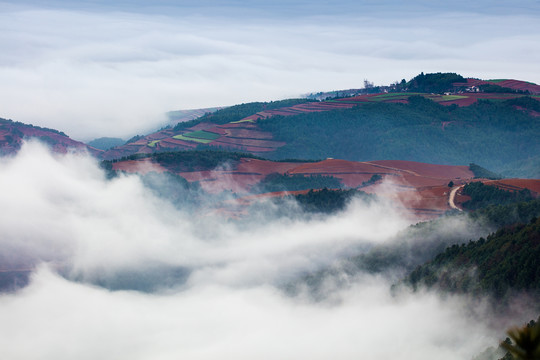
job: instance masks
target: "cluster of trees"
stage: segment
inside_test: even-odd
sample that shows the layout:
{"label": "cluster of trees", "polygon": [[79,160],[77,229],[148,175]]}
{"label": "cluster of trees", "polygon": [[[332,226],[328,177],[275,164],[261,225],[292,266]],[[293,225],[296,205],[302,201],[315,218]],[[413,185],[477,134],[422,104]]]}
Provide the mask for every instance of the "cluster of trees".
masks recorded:
{"label": "cluster of trees", "polygon": [[464,82],[467,80],[460,75],[455,73],[436,73],[424,74],[423,72],[410,80],[407,84],[408,91],[416,92],[435,93],[442,93],[453,90],[453,83],[460,82]]}
{"label": "cluster of trees", "polygon": [[252,189],[252,193],[261,193],[283,191],[292,191],[329,188],[332,189],[339,189],[343,187],[343,185],[339,179],[331,176],[317,175],[311,175],[307,176],[300,174],[284,174],[274,173],[268,175]]}
{"label": "cluster of trees", "polygon": [[231,152],[216,150],[196,150],[192,151],[188,150],[187,151],[167,152],[144,154],[136,154],[118,159],[101,161],[102,168],[106,170],[112,170],[112,164],[119,161],[134,160],[146,158],[151,158],[153,162],[159,164],[173,172],[210,170],[225,164],[233,164],[243,158],[262,159],[251,154],[235,152]]}
{"label": "cluster of trees", "polygon": [[525,94],[529,94],[529,91],[518,90],[497,85],[493,84],[488,84],[484,85],[480,85],[479,88],[482,92],[489,93],[512,93]]}
{"label": "cluster of trees", "polygon": [[120,138],[105,137],[101,137],[93,140],[87,143],[89,144],[86,144],[95,148],[103,150],[107,150],[117,146],[120,146],[126,143],[126,141]]}
{"label": "cluster of trees", "polygon": [[341,189],[336,190],[324,188],[320,190],[310,190],[309,193],[292,196],[304,211],[315,213],[327,213],[325,214],[333,213],[344,210],[353,197],[357,197],[367,202],[373,200],[376,196],[358,190],[352,189],[345,190]]}
{"label": "cluster of trees", "polygon": [[[499,102],[481,101],[468,107],[445,107],[421,96],[411,96],[408,104],[377,103],[367,104],[350,109],[301,114],[289,117],[278,116],[257,121],[261,130],[271,132],[276,140],[287,143],[268,156],[274,159],[293,158],[316,159],[331,157],[357,161],[366,161],[376,159],[394,159],[457,165],[478,162],[498,172],[505,169],[510,176],[512,164],[520,163],[523,175],[534,176],[538,169],[528,162],[540,153],[540,123],[525,112],[515,109],[515,101]],[[534,107],[538,101],[521,100],[525,106]]]}
{"label": "cluster of trees", "polygon": [[533,197],[529,189],[523,189],[519,191],[511,191],[500,189],[494,186],[486,185],[480,182],[473,182],[464,186],[463,193],[471,197],[471,199],[463,203],[463,207],[470,210],[474,210],[495,204],[500,205],[533,200]]}
{"label": "cluster of trees", "polygon": [[374,184],[382,179],[382,176],[378,174],[373,174],[370,179],[367,181],[362,182],[362,187],[368,186]]}
{"label": "cluster of trees", "polygon": [[[396,287],[403,285],[437,287],[449,292],[466,291],[482,294],[498,292],[499,296],[509,290],[524,290],[539,291],[540,275],[539,259],[540,243],[538,231],[540,214],[540,199],[522,202],[505,205],[491,205],[471,213],[450,213],[443,217],[411,226],[397,235],[391,242],[374,246],[331,266],[306,275],[286,288],[293,295],[298,289],[306,285],[314,297],[323,292],[326,278],[331,277],[333,281],[340,281],[343,273],[353,276],[360,271],[369,273],[402,272],[408,274]],[[480,286],[473,270],[481,259],[483,268],[493,272],[486,272],[485,281]],[[455,221],[468,223],[467,229],[461,231],[450,225]],[[499,232],[483,239],[487,235],[486,228],[500,228]],[[480,240],[474,242],[464,243],[467,238],[475,238]],[[438,281],[442,278],[446,282],[443,287]],[[514,256],[505,261],[507,255]],[[500,282],[496,283],[496,278],[500,276]]]}
{"label": "cluster of trees", "polygon": [[535,217],[540,217],[540,199],[536,199],[524,202],[520,202],[504,205],[489,205],[485,207],[468,214],[473,220],[484,221],[498,228],[511,225],[517,223],[526,223]]}

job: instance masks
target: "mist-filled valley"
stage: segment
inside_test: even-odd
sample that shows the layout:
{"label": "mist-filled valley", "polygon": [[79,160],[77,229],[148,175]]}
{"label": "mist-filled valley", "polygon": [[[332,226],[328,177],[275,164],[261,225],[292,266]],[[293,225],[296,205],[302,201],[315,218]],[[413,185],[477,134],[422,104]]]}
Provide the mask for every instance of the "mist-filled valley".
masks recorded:
{"label": "mist-filled valley", "polygon": [[[352,198],[344,210],[324,215],[305,213],[295,201],[261,201],[248,216],[235,220],[216,211],[227,196],[202,202],[200,197],[212,197],[196,188],[190,190],[202,206],[191,206],[188,201],[169,200],[165,194],[159,194],[139,176],[123,174],[110,179],[95,159],[83,153],[54,154],[40,142],[25,143],[17,155],[0,159],[0,201],[4,209],[0,222],[2,231],[0,256],[11,282],[0,297],[0,346],[3,358],[82,358],[188,359],[247,358],[280,359],[289,358],[350,359],[359,357],[409,359],[469,359],[501,341],[507,328],[536,318],[538,309],[519,296],[509,298],[503,310],[493,311],[494,305],[488,296],[473,297],[420,288],[416,291],[402,283],[408,272],[450,246],[489,235],[495,228],[489,221],[451,215],[425,225],[416,225],[405,209],[381,198]],[[161,177],[160,187],[166,188],[167,177]]]}
{"label": "mist-filled valley", "polygon": [[243,0],[106,0],[0,0],[0,360],[124,359],[145,360],[337,359],[540,360],[540,49],[539,0],[430,2],[422,0],[399,1]]}

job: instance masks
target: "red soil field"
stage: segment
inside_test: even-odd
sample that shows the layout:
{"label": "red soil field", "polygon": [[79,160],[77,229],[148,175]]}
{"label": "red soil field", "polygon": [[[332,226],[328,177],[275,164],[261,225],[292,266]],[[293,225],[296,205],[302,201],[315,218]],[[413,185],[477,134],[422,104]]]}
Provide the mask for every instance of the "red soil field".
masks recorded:
{"label": "red soil field", "polygon": [[149,135],[144,137],[145,140],[148,141],[159,140],[170,137],[174,135],[174,132],[170,129],[166,129],[168,130],[163,130]]}
{"label": "red soil field", "polygon": [[190,128],[189,127],[189,131],[196,131],[205,130],[216,127],[218,125],[216,124],[206,122],[202,122],[198,124]]}
{"label": "red soil field", "polygon": [[212,127],[205,130],[206,131],[214,133],[221,135],[226,135],[228,134],[228,130],[222,128],[218,126],[214,126],[216,127]]}
{"label": "red soil field", "polygon": [[466,179],[473,178],[474,174],[470,171],[468,166],[457,166],[443,165],[429,164],[410,161],[396,160],[384,160],[380,161],[374,161],[369,163],[393,169],[398,169],[403,171],[407,171],[415,175],[439,179],[460,178]]}
{"label": "red soil field", "polygon": [[500,86],[523,91],[528,91],[532,94],[540,94],[540,85],[532,84],[524,81],[516,80],[503,80],[505,81],[498,82],[495,84]]}
{"label": "red soil field", "polygon": [[[386,198],[405,208],[420,220],[438,217],[451,208],[447,205],[450,189],[447,184],[451,181],[457,186],[472,181],[479,181],[508,190],[518,190],[528,187],[537,197],[540,192],[540,179],[515,179],[491,180],[473,179],[473,173],[465,166],[434,165],[408,161],[389,160],[385,161],[360,162],[332,159],[311,163],[281,162],[243,158],[232,168],[220,168],[209,171],[178,172],[190,182],[199,181],[203,189],[211,193],[218,193],[224,191],[232,191],[239,194],[247,193],[251,187],[271,173],[333,176],[340,179],[345,186],[354,188]],[[151,164],[149,159],[115,162],[112,168],[132,172],[165,171],[161,166]],[[281,196],[287,193],[279,192],[264,195],[248,196],[234,206],[241,206],[243,201],[253,201],[259,198]],[[362,186],[362,182],[366,182],[375,174],[383,175],[383,180],[369,186]],[[458,190],[455,201],[458,206],[469,199]],[[226,213],[236,213],[231,208]]]}
{"label": "red soil field", "polygon": [[495,186],[505,190],[518,191],[524,188],[531,190],[534,194],[532,195],[538,196],[540,193],[540,179],[504,179],[500,180],[483,180],[482,182],[487,185]]}
{"label": "red soil field", "polygon": [[119,171],[123,171],[129,173],[133,173],[146,174],[150,172],[158,172],[160,173],[168,171],[165,168],[158,164],[153,162],[148,158],[144,159],[132,160],[127,160],[119,162],[113,163],[113,170]]}
{"label": "red soil field", "polygon": [[454,86],[468,87],[473,86],[490,85],[490,84],[508,88],[516,90],[528,91],[532,94],[540,94],[540,85],[533,84],[523,81],[510,79],[501,81],[487,81],[475,79],[469,79],[464,83],[454,83]]}
{"label": "red soil field", "polygon": [[275,162],[263,160],[253,159],[243,159],[237,166],[237,171],[242,172],[251,172],[260,174],[265,176],[272,173],[279,173],[283,174],[294,168],[298,166],[298,163],[284,162]]}

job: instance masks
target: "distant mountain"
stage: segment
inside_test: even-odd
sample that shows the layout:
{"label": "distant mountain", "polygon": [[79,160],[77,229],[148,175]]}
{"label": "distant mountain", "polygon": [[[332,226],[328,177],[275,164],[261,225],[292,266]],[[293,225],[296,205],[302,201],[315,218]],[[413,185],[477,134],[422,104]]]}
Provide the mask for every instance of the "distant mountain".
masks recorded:
{"label": "distant mountain", "polygon": [[376,159],[404,160],[443,164],[460,164],[477,163],[507,176],[539,177],[538,161],[540,130],[540,95],[540,86],[522,81],[465,79],[458,74],[420,74],[409,82],[397,83],[387,87],[378,87],[385,92],[319,101],[299,99],[278,102],[241,104],[227,108],[149,135],[139,137],[124,145],[103,153],[103,159],[114,159],[133,154],[210,148],[246,152],[272,159],[301,158],[307,159],[338,158],[355,161],[364,161]]}
{"label": "distant mountain", "polygon": [[100,156],[102,151],[72,139],[62,132],[57,130],[40,127],[4,119],[0,119],[0,155],[7,155],[16,153],[21,147],[23,140],[28,139],[37,139],[44,143],[48,144],[55,152],[65,153],[70,149],[86,150],[90,153],[96,156]]}
{"label": "distant mountain", "polygon": [[88,145],[101,150],[108,150],[114,147],[123,145],[126,141],[124,139],[118,138],[105,137],[101,137],[88,142]]}

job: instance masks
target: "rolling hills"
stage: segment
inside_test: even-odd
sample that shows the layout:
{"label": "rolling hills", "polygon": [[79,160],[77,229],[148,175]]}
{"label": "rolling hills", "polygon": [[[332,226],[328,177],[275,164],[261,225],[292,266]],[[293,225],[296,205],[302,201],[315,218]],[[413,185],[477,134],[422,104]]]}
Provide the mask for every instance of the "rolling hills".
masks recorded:
{"label": "rolling hills", "polygon": [[132,141],[103,153],[103,159],[116,159],[134,154],[200,149],[214,149],[245,152],[275,160],[291,158],[315,159],[338,158],[353,161],[367,161],[375,159],[402,160],[451,165],[467,164],[474,162],[504,175],[536,178],[540,177],[539,166],[540,107],[538,85],[512,80],[491,82],[465,78],[463,83],[452,83],[448,91],[439,94],[413,91],[407,88],[383,88],[386,92],[317,101],[297,99],[268,103],[255,103],[236,105],[148,135],[137,137]]}

